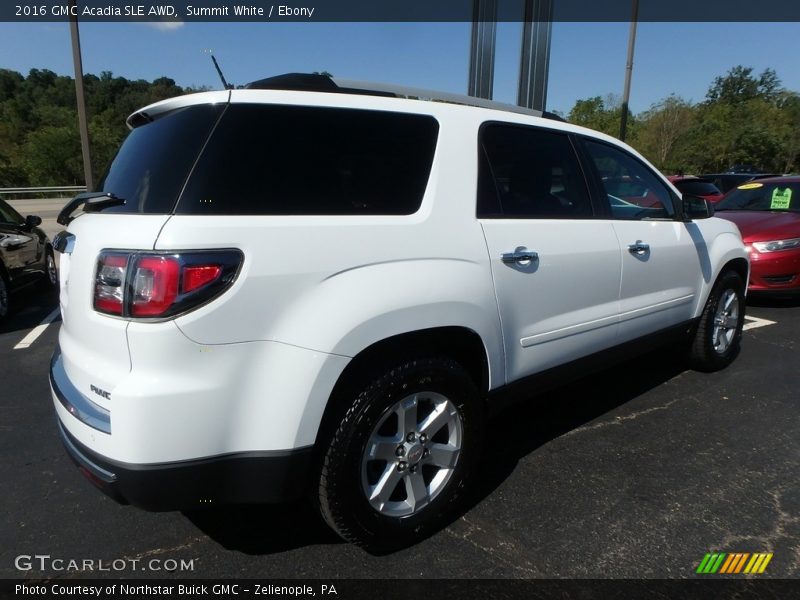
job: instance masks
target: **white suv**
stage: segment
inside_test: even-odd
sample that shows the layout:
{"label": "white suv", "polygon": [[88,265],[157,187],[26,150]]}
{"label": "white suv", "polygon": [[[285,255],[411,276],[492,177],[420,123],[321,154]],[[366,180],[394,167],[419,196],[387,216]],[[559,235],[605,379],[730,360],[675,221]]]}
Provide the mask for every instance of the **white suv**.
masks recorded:
{"label": "white suv", "polygon": [[77,197],[58,217],[69,229],[60,235],[62,327],[51,367],[51,384],[63,442],[85,475],[115,498],[152,510],[277,501],[311,495],[328,523],[346,539],[371,547],[405,545],[431,532],[455,506],[478,459],[486,408],[513,382],[587,363],[586,357],[637,347],[633,342],[682,338],[694,366],[709,371],[727,366],[739,350],[749,264],[740,234],[732,223],[714,218],[706,202],[681,196],[643,157],[613,138],[530,111],[474,99],[363,85],[319,76],[284,76],[256,82],[244,89],[195,94],[160,102],[136,112],[127,120],[132,130],[95,192]]}

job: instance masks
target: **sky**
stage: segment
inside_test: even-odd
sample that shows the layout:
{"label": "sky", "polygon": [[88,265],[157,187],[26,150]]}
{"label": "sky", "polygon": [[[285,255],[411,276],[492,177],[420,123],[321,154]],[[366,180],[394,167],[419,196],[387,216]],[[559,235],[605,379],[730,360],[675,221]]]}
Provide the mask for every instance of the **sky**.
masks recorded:
{"label": "sky", "polygon": [[[181,86],[221,86],[205,49],[213,49],[228,81],[239,84],[287,72],[328,71],[343,78],[382,82],[466,94],[471,23],[180,23],[174,24],[118,23],[81,23],[80,28],[84,72],[98,74],[103,70],[131,79],[173,78]],[[673,93],[693,102],[702,101],[712,80],[739,64],[753,68],[756,74],[769,67],[775,69],[786,88],[800,92],[800,65],[794,45],[800,34],[800,23],[638,23],[630,105],[635,114]],[[629,30],[629,23],[553,23],[547,109],[567,113],[577,100],[611,94],[622,95]],[[69,28],[67,23],[5,23],[0,23],[0,67],[27,74],[31,68],[48,69],[64,75],[73,75]],[[521,40],[521,23],[499,23],[497,33],[494,99],[515,104]]]}

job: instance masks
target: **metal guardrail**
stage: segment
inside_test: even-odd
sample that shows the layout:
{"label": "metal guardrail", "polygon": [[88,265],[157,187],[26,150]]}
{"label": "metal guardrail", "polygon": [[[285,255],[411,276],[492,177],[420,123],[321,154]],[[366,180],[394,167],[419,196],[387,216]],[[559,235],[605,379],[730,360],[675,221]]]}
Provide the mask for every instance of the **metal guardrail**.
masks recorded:
{"label": "metal guardrail", "polygon": [[0,188],[0,195],[18,196],[33,195],[48,194],[63,195],[61,194],[72,195],[86,191],[86,186],[51,186],[49,187],[31,187],[9,188]]}

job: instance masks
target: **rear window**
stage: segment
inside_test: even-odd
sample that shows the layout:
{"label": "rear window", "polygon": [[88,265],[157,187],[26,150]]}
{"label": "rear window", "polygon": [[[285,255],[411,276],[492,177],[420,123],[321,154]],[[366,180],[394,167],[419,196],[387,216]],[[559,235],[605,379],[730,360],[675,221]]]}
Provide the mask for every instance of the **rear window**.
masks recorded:
{"label": "rear window", "polygon": [[97,190],[112,193],[126,200],[124,205],[105,208],[103,213],[129,213],[162,214],[171,213],[190,170],[224,105],[210,105],[206,104],[179,109],[152,122],[138,127],[129,133],[107,171],[98,184]]}
{"label": "rear window", "polygon": [[679,181],[674,184],[682,193],[699,196],[708,195],[718,195],[722,193],[719,190],[713,183],[705,181],[699,181],[694,180],[690,181]]}
{"label": "rear window", "polygon": [[438,122],[430,116],[349,109],[248,104],[232,104],[225,112],[202,154],[176,209],[177,214],[208,215],[408,215],[419,209],[428,182],[438,134]]}

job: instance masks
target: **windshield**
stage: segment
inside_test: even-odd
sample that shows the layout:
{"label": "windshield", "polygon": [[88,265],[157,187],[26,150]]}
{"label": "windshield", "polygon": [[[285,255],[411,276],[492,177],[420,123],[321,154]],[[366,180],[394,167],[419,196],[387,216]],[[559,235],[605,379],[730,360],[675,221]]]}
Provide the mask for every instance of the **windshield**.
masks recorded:
{"label": "windshield", "polygon": [[683,193],[699,196],[708,195],[717,195],[721,194],[718,188],[711,182],[699,180],[689,180],[687,181],[680,181],[673,184]]}
{"label": "windshield", "polygon": [[753,182],[741,185],[733,191],[715,207],[716,211],[730,210],[765,211],[800,211],[800,181],[782,182]]}

